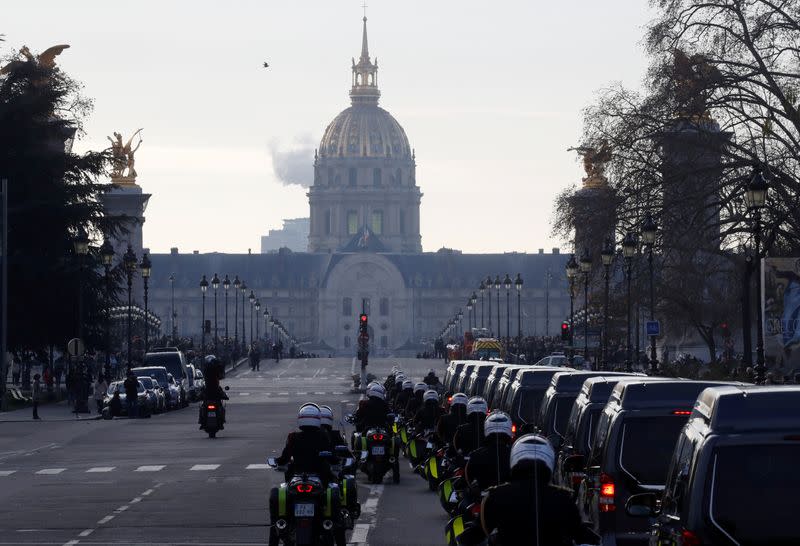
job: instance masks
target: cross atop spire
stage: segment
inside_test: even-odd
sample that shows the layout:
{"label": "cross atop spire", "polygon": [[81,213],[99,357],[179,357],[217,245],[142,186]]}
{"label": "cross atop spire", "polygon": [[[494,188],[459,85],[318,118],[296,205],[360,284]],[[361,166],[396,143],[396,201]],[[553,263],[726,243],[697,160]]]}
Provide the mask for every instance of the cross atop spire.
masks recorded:
{"label": "cross atop spire", "polygon": [[[353,105],[362,105],[366,104],[377,105],[380,94],[377,85],[377,58],[373,64],[370,58],[369,54],[367,32],[367,18],[365,14],[363,18],[362,45],[360,57],[357,64],[353,58],[352,69],[353,75],[352,87],[350,92],[351,100]],[[366,3],[363,7],[366,9]]]}

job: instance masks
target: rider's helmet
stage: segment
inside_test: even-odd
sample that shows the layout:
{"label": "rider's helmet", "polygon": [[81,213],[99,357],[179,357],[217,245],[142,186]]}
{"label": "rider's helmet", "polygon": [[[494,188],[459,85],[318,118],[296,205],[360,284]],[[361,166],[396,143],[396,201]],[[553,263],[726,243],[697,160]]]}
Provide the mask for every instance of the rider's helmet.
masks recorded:
{"label": "rider's helmet", "polygon": [[413,389],[413,382],[409,379],[407,379],[402,382],[402,387],[404,390],[409,389]]}
{"label": "rider's helmet", "polygon": [[334,417],[333,410],[329,406],[325,405],[321,405],[319,408],[320,412],[320,418],[321,426],[326,426],[332,429],[334,422]]}
{"label": "rider's helmet", "polygon": [[513,424],[508,414],[502,411],[496,410],[490,413],[485,420],[484,425],[484,434],[487,438],[493,434],[497,434],[498,438],[503,435],[508,437],[510,440],[513,436]]}
{"label": "rider's helmet", "polygon": [[401,372],[399,372],[395,377],[395,384],[400,383],[402,384],[406,379],[405,375]]}
{"label": "rider's helmet", "polygon": [[451,408],[458,406],[462,406],[466,407],[468,403],[468,397],[463,393],[456,393],[450,397],[449,403]]}
{"label": "rider's helmet", "polygon": [[205,357],[204,362],[206,366],[218,365],[218,360],[216,356],[212,354],[210,354]]}
{"label": "rider's helmet", "polygon": [[316,404],[308,403],[300,407],[298,414],[298,427],[302,428],[306,427],[319,428],[321,423],[320,414],[320,409]]}
{"label": "rider's helmet", "polygon": [[415,394],[419,392],[423,393],[428,389],[428,385],[423,382],[419,382],[414,385],[413,389]]}
{"label": "rider's helmet", "polygon": [[518,473],[533,470],[536,476],[544,482],[548,482],[554,469],[555,463],[555,454],[551,445],[547,439],[542,436],[535,434],[526,434],[518,439],[512,446],[510,458],[510,466],[512,473]]}
{"label": "rider's helmet", "polygon": [[371,397],[378,398],[385,401],[385,390],[383,386],[379,384],[375,383],[371,383],[366,390],[366,396]]}
{"label": "rider's helmet", "polygon": [[426,402],[432,401],[434,402],[438,402],[438,395],[437,391],[433,390],[426,390],[423,395],[423,401]]}
{"label": "rider's helmet", "polygon": [[467,404],[467,415],[478,413],[486,414],[488,410],[488,406],[486,402],[483,398],[478,396],[473,396],[475,397],[470,398]]}

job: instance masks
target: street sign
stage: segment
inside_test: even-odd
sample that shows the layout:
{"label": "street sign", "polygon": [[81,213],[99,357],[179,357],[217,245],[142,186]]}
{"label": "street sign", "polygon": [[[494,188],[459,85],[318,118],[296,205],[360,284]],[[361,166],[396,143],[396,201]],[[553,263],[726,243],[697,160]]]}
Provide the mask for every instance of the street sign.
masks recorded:
{"label": "street sign", "polygon": [[69,341],[67,346],[67,350],[70,356],[74,357],[78,357],[83,356],[85,351],[85,347],[83,341],[79,338],[74,338]]}
{"label": "street sign", "polygon": [[660,322],[655,320],[653,321],[646,321],[646,334],[649,336],[660,336]]}

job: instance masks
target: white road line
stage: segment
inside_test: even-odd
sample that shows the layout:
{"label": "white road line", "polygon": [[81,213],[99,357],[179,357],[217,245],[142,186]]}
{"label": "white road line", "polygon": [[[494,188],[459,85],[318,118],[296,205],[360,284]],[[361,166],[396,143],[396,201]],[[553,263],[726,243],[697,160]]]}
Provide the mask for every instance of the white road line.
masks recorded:
{"label": "white road line", "polygon": [[94,532],[94,529],[90,528],[85,530],[80,533],[79,534],[80,537],[86,537],[90,535]]}
{"label": "white road line", "polygon": [[242,396],[248,396],[252,393],[248,392],[240,392],[239,395]]}
{"label": "white road line", "polygon": [[332,392],[331,395],[338,396],[344,395],[344,392]]}
{"label": "white road line", "polygon": [[0,477],[4,476],[8,476],[15,473],[17,471],[15,470],[2,470],[4,471],[0,471]]}
{"label": "white road line", "polygon": [[138,503],[142,501],[142,498],[140,497],[136,497],[130,501],[130,504],[134,504]]}
{"label": "white road line", "polygon": [[71,540],[67,542],[62,546],[73,546],[79,543],[79,540]]}
{"label": "white road line", "polygon": [[245,468],[248,470],[265,470],[269,468],[269,465],[265,464],[250,464]]}
{"label": "white road line", "polygon": [[157,472],[162,470],[165,466],[166,465],[143,465],[134,470],[137,472]]}
{"label": "white road line", "polygon": [[127,505],[123,505],[119,507],[113,512],[118,513],[120,513],[125,511],[129,509],[129,506]]}
{"label": "white road line", "polygon": [[142,493],[142,496],[148,496],[154,492],[154,490],[152,489],[148,489]]}
{"label": "white road line", "polygon": [[43,469],[36,472],[35,474],[44,475],[56,475],[61,473],[65,471],[67,469],[63,468],[50,468],[46,469]]}
{"label": "white road line", "polygon": [[326,393],[324,392],[315,392],[312,394],[317,395],[326,395]]}
{"label": "white road line", "polygon": [[371,525],[367,524],[355,524],[351,537],[348,543],[366,543],[368,533],[370,529]]}
{"label": "white road line", "polygon": [[296,392],[295,394],[298,396],[304,396],[308,394],[307,392]]}
{"label": "white road line", "polygon": [[86,473],[104,473],[113,471],[116,467],[94,467],[87,470],[86,469]]}
{"label": "white road line", "polygon": [[108,515],[99,520],[98,520],[97,524],[99,525],[103,525],[114,519],[115,516],[113,515]]}
{"label": "white road line", "polygon": [[288,392],[281,392],[277,393],[277,396],[289,396],[290,393]]}
{"label": "white road line", "polygon": [[221,465],[217,464],[196,464],[189,469],[192,471],[209,471],[216,470]]}

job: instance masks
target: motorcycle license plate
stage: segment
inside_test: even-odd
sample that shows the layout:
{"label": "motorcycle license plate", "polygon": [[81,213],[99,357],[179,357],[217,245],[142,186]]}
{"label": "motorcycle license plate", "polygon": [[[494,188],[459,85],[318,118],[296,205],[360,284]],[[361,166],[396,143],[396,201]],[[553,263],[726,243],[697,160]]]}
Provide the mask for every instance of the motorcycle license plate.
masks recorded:
{"label": "motorcycle license plate", "polygon": [[385,447],[383,446],[375,446],[371,448],[371,451],[372,455],[385,455]]}
{"label": "motorcycle license plate", "polygon": [[216,417],[216,412],[211,411],[213,412],[208,412],[207,415],[209,417]]}
{"label": "motorcycle license plate", "polygon": [[315,513],[315,505],[308,503],[299,503],[294,505],[294,517],[314,517]]}

